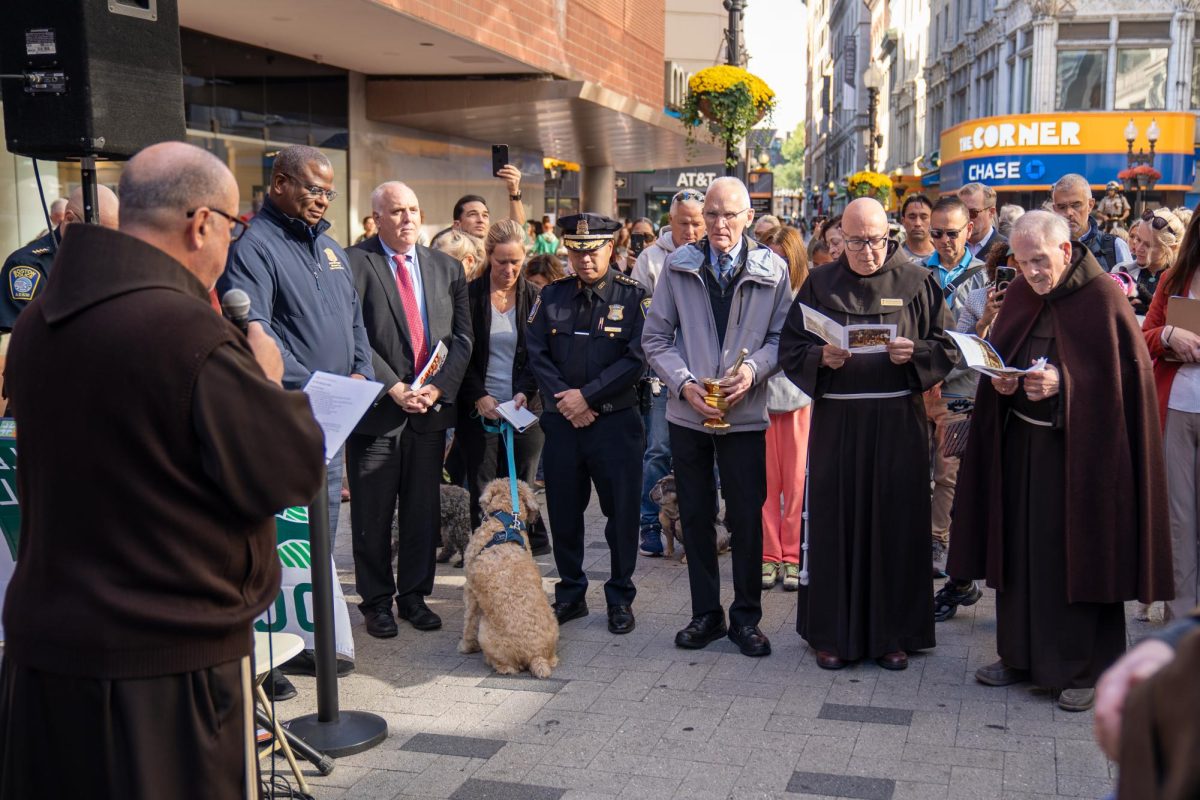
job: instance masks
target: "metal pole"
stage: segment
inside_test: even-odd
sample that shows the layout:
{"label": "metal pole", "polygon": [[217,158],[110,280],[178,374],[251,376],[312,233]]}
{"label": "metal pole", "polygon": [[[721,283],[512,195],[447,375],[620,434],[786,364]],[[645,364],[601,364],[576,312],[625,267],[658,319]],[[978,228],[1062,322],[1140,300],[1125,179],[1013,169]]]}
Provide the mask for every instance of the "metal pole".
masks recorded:
{"label": "metal pole", "polygon": [[317,750],[334,757],[349,755],[367,750],[383,741],[388,733],[386,721],[377,715],[358,711],[340,712],[338,694],[329,519],[329,500],[324,470],[318,493],[309,507],[309,524],[317,697],[318,712],[292,720],[285,727]]}
{"label": "metal pole", "polygon": [[868,89],[868,97],[869,101],[868,108],[868,124],[867,163],[868,170],[875,172],[876,146],[876,132],[878,97],[878,89]]}
{"label": "metal pole", "polygon": [[[727,64],[733,66],[744,66],[742,55],[741,19],[746,6],[746,0],[724,0],[723,5],[728,13],[728,28],[726,32]],[[726,146],[725,161],[725,175],[739,177],[738,163],[740,159],[740,153],[736,143],[728,142]]]}
{"label": "metal pole", "polygon": [[88,224],[99,224],[96,164],[95,157],[87,156],[81,159],[81,183],[84,207],[84,222]]}

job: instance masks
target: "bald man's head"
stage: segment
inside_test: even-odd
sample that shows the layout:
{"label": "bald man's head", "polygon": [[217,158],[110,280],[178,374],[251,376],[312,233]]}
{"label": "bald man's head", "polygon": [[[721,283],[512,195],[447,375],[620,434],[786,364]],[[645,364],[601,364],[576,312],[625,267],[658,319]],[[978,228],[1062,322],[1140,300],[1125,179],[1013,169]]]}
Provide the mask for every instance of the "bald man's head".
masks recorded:
{"label": "bald man's head", "polygon": [[869,275],[881,268],[886,261],[887,249],[888,222],[886,212],[881,204],[873,198],[858,198],[848,204],[842,217],[841,226],[845,240],[847,262],[854,272],[864,275]]}
{"label": "bald man's head", "polygon": [[[99,224],[104,227],[114,229],[118,227],[119,215],[119,205],[117,197],[107,186],[97,185],[97,193]],[[63,213],[62,226],[72,223],[85,221],[83,190],[81,186],[72,191],[66,202],[66,207]]]}
{"label": "bald man's head", "polygon": [[180,262],[210,289],[223,270],[234,224],[238,214],[239,194],[236,182],[226,165],[206,150],[181,142],[165,142],[145,148],[128,162],[120,182],[121,203],[120,226],[122,230],[163,250]]}

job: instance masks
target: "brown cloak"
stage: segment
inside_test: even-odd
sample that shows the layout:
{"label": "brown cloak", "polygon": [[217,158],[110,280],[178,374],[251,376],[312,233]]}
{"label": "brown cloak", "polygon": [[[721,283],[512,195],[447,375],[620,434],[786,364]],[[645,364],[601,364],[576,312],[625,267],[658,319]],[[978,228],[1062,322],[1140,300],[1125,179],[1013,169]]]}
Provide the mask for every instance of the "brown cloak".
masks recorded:
{"label": "brown cloak", "polygon": [[[1020,275],[1010,286],[990,340],[1005,362],[1014,357],[1047,303],[1051,312],[1060,362],[1060,414],[1065,430],[1067,468],[1065,502],[1066,588],[1068,602],[1113,603],[1135,598],[1146,603],[1174,596],[1165,477],[1156,396],[1149,354],[1128,300],[1085,248],[1074,242],[1071,271],[1085,270],[1074,277],[1077,290],[1039,296]],[[992,588],[1004,590],[1002,444],[1009,402],[986,380],[980,382],[969,439],[958,478],[948,571],[959,579],[985,577]]]}

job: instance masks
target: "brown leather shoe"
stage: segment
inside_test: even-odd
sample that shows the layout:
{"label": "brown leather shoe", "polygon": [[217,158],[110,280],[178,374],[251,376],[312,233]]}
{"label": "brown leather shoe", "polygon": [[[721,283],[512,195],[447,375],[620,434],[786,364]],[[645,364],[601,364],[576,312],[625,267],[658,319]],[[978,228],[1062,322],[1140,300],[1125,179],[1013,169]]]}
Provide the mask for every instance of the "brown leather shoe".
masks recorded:
{"label": "brown leather shoe", "polygon": [[846,662],[835,654],[828,651],[818,651],[816,654],[816,662],[819,668],[830,670],[836,670],[841,669],[846,666]]}
{"label": "brown leather shoe", "polygon": [[884,669],[893,670],[905,670],[908,666],[908,657],[906,652],[902,651],[895,651],[884,655],[876,660],[878,665]]}

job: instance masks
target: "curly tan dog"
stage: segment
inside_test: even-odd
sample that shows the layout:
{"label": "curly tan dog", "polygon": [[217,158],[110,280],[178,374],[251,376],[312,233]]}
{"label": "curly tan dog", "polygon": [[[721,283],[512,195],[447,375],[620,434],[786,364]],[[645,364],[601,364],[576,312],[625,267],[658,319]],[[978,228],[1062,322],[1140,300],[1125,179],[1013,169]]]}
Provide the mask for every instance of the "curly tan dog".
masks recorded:
{"label": "curly tan dog", "polygon": [[484,521],[468,541],[465,554],[464,629],[458,650],[465,655],[482,649],[485,661],[499,674],[514,674],[526,669],[537,678],[547,678],[558,663],[556,652],[559,628],[542,585],[540,572],[530,553],[525,523],[535,519],[538,512],[536,496],[524,482],[518,482],[522,522],[513,525],[511,495],[508,479],[496,479],[487,484],[480,498]]}

